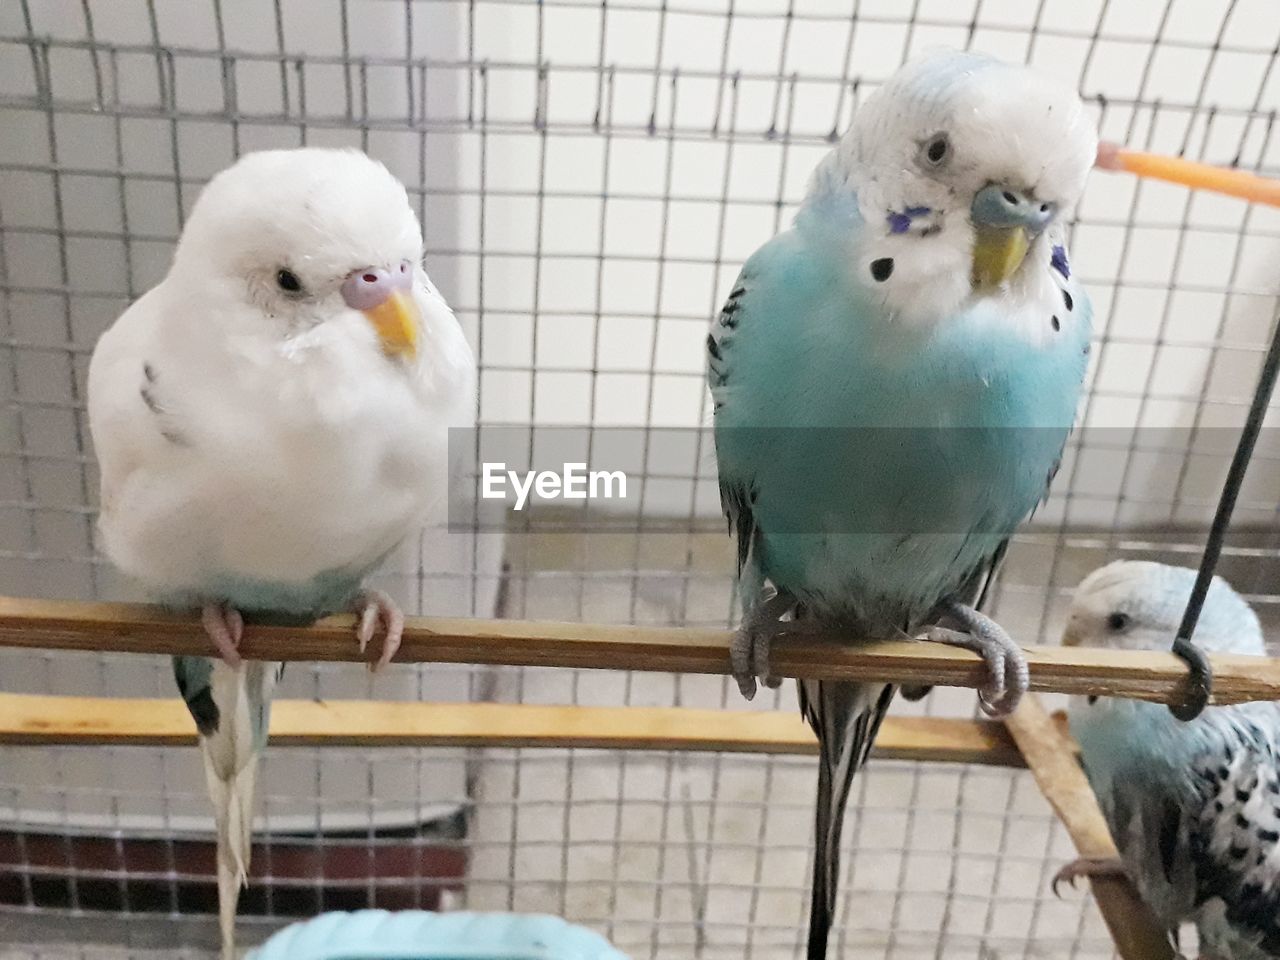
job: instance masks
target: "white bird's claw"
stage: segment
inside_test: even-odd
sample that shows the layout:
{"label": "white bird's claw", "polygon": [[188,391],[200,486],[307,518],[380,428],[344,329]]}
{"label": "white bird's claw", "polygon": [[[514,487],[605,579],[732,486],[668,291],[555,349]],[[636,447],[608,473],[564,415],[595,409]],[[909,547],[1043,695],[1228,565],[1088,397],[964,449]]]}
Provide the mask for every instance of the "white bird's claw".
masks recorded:
{"label": "white bird's claw", "polygon": [[242,660],[238,652],[238,646],[242,638],[244,626],[243,618],[239,611],[232,607],[219,603],[209,603],[202,608],[202,624],[217,652],[226,665],[234,669],[241,665]]}
{"label": "white bird's claw", "polygon": [[357,596],[354,607],[358,617],[356,636],[360,652],[364,653],[381,623],[385,629],[382,651],[377,661],[370,665],[370,671],[375,672],[388,664],[400,647],[405,621],[404,614],[390,596],[380,590],[366,589]]}

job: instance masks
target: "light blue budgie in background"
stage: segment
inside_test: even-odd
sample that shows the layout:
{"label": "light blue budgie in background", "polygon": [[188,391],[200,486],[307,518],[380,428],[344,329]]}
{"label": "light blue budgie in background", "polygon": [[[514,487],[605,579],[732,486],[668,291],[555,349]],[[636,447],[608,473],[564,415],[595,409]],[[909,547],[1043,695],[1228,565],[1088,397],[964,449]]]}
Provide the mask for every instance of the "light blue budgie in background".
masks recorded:
{"label": "light blue budgie in background", "polygon": [[210,181],[188,219],[167,277],[120,316],[94,349],[89,378],[89,416],[101,474],[100,527],[104,549],[115,564],[169,606],[202,609],[203,624],[220,659],[175,657],[177,684],[197,724],[215,816],[223,958],[233,958],[236,902],[249,868],[255,777],[267,736],[269,704],[282,664],[241,661],[237,649],[246,619],[292,626],[347,609],[359,614],[356,633],[362,651],[382,626],[381,665],[389,661],[399,644],[404,617],[387,595],[362,588],[363,579],[411,532],[444,515],[448,472],[447,429],[468,424],[474,408],[474,364],[461,328],[422,270],[422,235],[403,186],[381,165],[357,151],[307,149],[253,153]]}
{"label": "light blue budgie in background", "polygon": [[248,960],[353,960],[358,957],[382,960],[587,960],[627,960],[626,956],[595,932],[549,915],[462,912],[436,913],[421,911],[390,912],[379,910],[367,910],[350,913],[330,913],[286,927],[249,955]]}
{"label": "light blue budgie in background", "polygon": [[[1071,273],[1064,245],[1063,215],[1077,202],[1096,152],[1096,133],[1076,94],[1027,69],[965,53],[941,52],[904,67],[858,109],[851,129],[817,169],[794,227],[761,247],[746,263],[706,342],[722,501],[737,541],[744,618],[733,644],[733,670],[745,696],[753,696],[757,677],[776,685],[768,670],[769,641],[788,617],[841,631],[852,640],[927,635],[979,651],[991,668],[981,701],[993,714],[1011,711],[1028,684],[1025,660],[1006,632],[973,608],[1014,529],[1044,498],[1074,419],[1089,352],[1091,308]],[[841,824],[852,777],[864,760],[896,688],[882,684],[800,681],[800,706],[821,742],[808,957],[823,958],[835,909]]]}
{"label": "light blue budgie in background", "polygon": [[[1060,872],[1058,880],[1109,872],[1127,872],[1143,899],[1175,938],[1181,923],[1197,924],[1201,955],[1216,960],[1258,960],[1280,957],[1280,703],[1262,702],[1209,708],[1186,724],[1176,719],[1163,704],[1093,696],[1071,698],[1070,730],[1080,744],[1083,762],[1121,855],[1122,861],[1077,861]],[[1180,624],[1197,572],[1150,562],[1118,561],[1094,571],[1077,587],[1063,644],[1145,650],[1165,650]],[[1205,652],[1265,655],[1263,637],[1257,616],[1223,579],[1214,577],[1194,637]]]}

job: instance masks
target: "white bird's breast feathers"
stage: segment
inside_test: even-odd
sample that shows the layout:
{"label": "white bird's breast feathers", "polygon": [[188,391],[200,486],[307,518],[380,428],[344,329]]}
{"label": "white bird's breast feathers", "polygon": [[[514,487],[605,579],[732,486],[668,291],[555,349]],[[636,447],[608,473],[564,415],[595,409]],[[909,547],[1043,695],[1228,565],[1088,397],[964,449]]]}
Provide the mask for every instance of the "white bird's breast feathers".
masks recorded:
{"label": "white bird's breast feathers", "polygon": [[155,313],[161,299],[152,294],[126,313],[98,345],[90,375],[91,422],[103,477],[101,528],[106,551],[119,568],[159,589],[196,589],[212,575],[301,583],[326,570],[371,566],[418,523],[443,514],[448,482],[448,429],[467,424],[474,398],[469,348],[443,302],[429,304],[423,354],[414,368],[403,367],[364,343],[345,341],[339,320],[308,344],[173,336]]}

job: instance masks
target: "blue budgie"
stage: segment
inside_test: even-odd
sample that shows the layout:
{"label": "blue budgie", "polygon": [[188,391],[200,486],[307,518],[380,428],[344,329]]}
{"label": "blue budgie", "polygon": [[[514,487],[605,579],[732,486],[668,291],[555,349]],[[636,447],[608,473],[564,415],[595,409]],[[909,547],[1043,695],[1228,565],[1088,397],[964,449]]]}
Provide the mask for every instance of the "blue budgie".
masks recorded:
{"label": "blue budgie", "polygon": [[593,931],[550,915],[458,912],[438,913],[411,911],[392,913],[382,910],[365,910],[352,913],[329,913],[285,927],[248,956],[247,960],[354,960],[359,957],[381,960],[629,960],[626,956]]}
{"label": "blue budgie", "polygon": [[223,957],[233,958],[236,901],[249,867],[255,774],[267,734],[269,706],[280,663],[243,663],[237,651],[245,620],[295,625],[346,609],[359,614],[356,636],[362,650],[382,627],[381,665],[395,654],[405,619],[387,595],[361,587],[364,579],[416,526],[444,514],[448,471],[447,428],[465,425],[473,410],[474,364],[460,326],[421,268],[422,234],[403,187],[385,168],[357,151],[305,149],[252,153],[208,183],[188,219],[167,277],[120,316],[94,349],[89,378],[89,422],[101,470],[100,527],[104,549],[117,566],[167,605],[198,608],[218,659],[175,657],[174,676],[198,727],[216,825]]}
{"label": "blue budgie", "polygon": [[[1162,704],[1093,696],[1071,698],[1070,727],[1081,748],[1084,765],[1121,855],[1122,861],[1078,861],[1064,869],[1057,879],[1124,871],[1175,940],[1179,924],[1192,921],[1198,927],[1201,955],[1219,960],[1262,960],[1280,955],[1280,703],[1264,702],[1209,708],[1189,723],[1176,720]],[[1116,561],[1093,572],[1077,587],[1063,644],[1165,651],[1179,624],[1197,572],[1150,562]],[[1258,617],[1224,580],[1214,577],[1194,634],[1198,645],[1207,652],[1265,655]]]}
{"label": "blue budgie", "polygon": [[[706,341],[722,502],[737,543],[744,620],[732,643],[733,671],[745,696],[754,696],[757,677],[776,687],[767,667],[770,639],[780,631],[833,626],[858,639],[927,635],[980,652],[991,674],[980,694],[986,710],[1012,711],[1028,682],[1025,658],[1004,631],[975,608],[1010,535],[1046,494],[1074,419],[1089,351],[1091,307],[1068,266],[1062,214],[1077,202],[1096,151],[1096,134],[1077,96],[1025,68],[966,53],[941,52],[907,65],[861,105],[849,131],[817,168],[793,228],[772,239],[748,259]],[[864,760],[896,688],[878,683],[800,681],[800,707],[821,742],[808,957],[823,958],[835,908],[841,823],[853,774]]]}

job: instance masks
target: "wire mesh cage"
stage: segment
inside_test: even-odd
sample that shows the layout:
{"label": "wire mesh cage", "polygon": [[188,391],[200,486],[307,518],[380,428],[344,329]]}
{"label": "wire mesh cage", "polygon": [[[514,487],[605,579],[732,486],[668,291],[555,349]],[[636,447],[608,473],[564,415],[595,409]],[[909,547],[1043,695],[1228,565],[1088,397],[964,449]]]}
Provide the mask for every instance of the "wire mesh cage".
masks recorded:
{"label": "wire mesh cage", "polygon": [[[1108,140],[1275,175],[1280,9],[1262,0],[1039,1],[549,0],[115,0],[12,0],[0,6],[0,316],[4,324],[0,458],[0,593],[25,597],[132,599],[135,595],[95,550],[96,469],[84,413],[85,373],[97,335],[163,275],[189,208],[208,178],[248,150],[297,145],[358,146],[405,182],[425,230],[427,268],[465,326],[480,365],[479,424],[537,444],[557,430],[573,444],[625,449],[638,485],[620,504],[535,504],[496,523],[421,531],[378,578],[412,613],[719,627],[734,621],[733,554],[719,512],[701,343],[744,258],[791,220],[811,172],[864,98],[909,55],[942,44],[1027,62],[1078,87]],[[240,913],[261,934],[295,916],[358,906],[544,910],[599,928],[632,957],[778,958],[802,955],[814,767],[804,758],[632,750],[276,747],[266,754],[254,876]],[[1015,539],[998,585],[992,614],[1024,642],[1055,641],[1071,589],[1087,571],[1116,556],[1196,562],[1277,312],[1280,217],[1272,210],[1183,188],[1094,175],[1072,228],[1073,265],[1094,297],[1098,320],[1086,403],[1049,501]],[[208,956],[213,947],[210,821],[198,761],[184,747],[0,747],[0,957]],[[854,786],[837,953],[848,958],[1113,956],[1113,944],[1089,900],[1052,897],[1047,882],[1072,848],[1026,772],[992,767],[874,761]],[[747,707],[725,677],[529,668],[394,667],[376,679],[332,663],[289,671],[284,697],[795,710],[789,689]],[[1220,567],[1273,629],[1280,621],[1280,444],[1263,435]],[[171,671],[163,658],[0,650],[0,691],[17,694],[172,697]],[[941,689],[901,713],[970,716],[972,694]]]}

